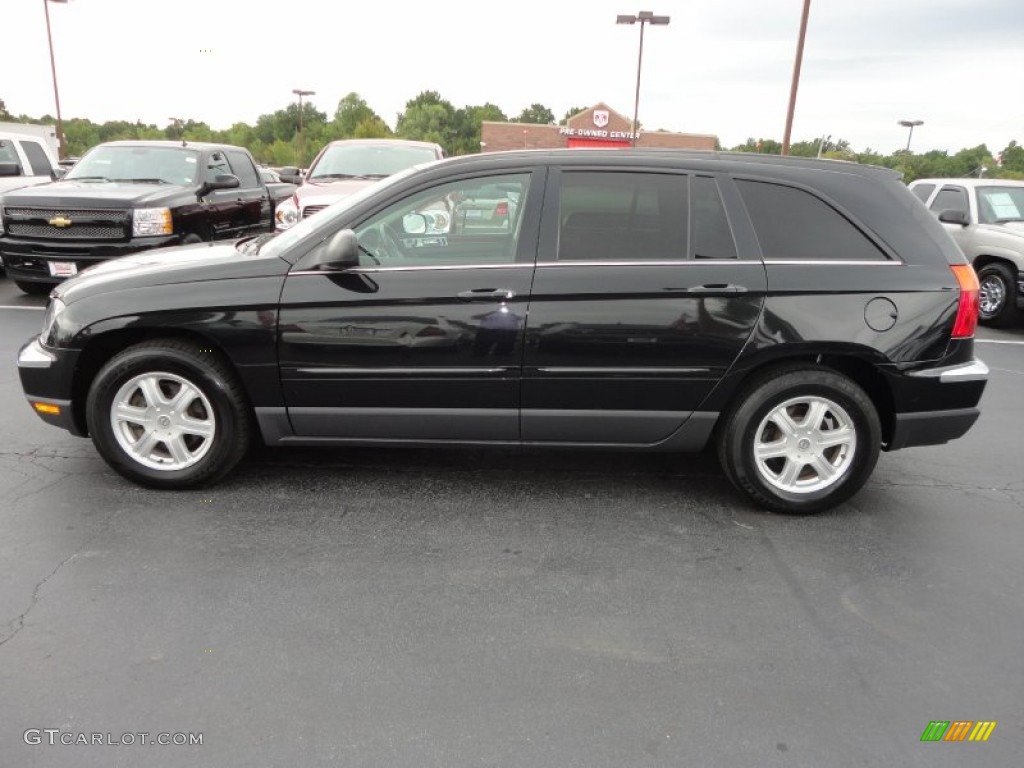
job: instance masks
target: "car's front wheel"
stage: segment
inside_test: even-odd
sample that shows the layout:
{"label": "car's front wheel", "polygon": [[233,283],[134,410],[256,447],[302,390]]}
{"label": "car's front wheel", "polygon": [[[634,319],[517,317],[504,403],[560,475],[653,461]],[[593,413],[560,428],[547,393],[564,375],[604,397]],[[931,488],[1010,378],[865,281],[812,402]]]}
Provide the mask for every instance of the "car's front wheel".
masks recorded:
{"label": "car's front wheel", "polygon": [[978,271],[978,277],[980,290],[979,303],[979,322],[994,326],[1004,326],[1013,323],[1018,317],[1015,296],[1015,277],[1012,270],[1006,264],[994,262],[986,265]]}
{"label": "car's front wheel", "polygon": [[870,398],[855,382],[835,371],[814,367],[800,367],[771,371],[749,384],[726,417],[718,434],[718,455],[724,471],[735,486],[760,505],[777,512],[812,513],[834,507],[860,490],[873,470],[880,451],[881,429],[878,414]]}
{"label": "car's front wheel", "polygon": [[106,363],[91,383],[86,406],[86,416],[90,435],[103,458],[115,471],[136,482],[153,488],[184,489],[210,484],[225,475],[237,464],[247,449],[251,428],[245,396],[233,372],[215,351],[183,340],[169,339],[142,343],[126,349]]}

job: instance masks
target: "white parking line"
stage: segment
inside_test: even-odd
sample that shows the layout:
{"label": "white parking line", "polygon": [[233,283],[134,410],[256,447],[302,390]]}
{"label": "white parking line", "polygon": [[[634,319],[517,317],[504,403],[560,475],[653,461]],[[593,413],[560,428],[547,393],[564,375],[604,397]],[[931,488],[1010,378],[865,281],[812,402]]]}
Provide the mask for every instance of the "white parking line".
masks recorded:
{"label": "white parking line", "polygon": [[979,339],[975,339],[976,344],[977,343],[1006,344],[1011,345],[1024,345],[1024,341],[997,340]]}
{"label": "white parking line", "polygon": [[4,309],[15,310],[26,310],[41,311],[45,311],[46,307],[38,306],[29,306],[7,305],[0,305],[0,310]]}

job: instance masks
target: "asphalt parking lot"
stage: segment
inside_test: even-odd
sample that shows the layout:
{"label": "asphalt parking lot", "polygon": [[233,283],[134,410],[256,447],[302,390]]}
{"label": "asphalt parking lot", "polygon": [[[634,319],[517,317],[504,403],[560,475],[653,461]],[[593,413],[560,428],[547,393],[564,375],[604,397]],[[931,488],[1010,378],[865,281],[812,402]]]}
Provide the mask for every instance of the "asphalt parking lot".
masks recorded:
{"label": "asphalt parking lot", "polygon": [[[14,362],[18,346],[40,327],[42,299],[25,297],[0,278],[0,659],[0,766],[658,766],[1012,766],[1024,755],[1024,467],[1020,445],[1024,415],[1024,328],[979,331],[978,353],[993,370],[978,425],[956,444],[884,454],[866,490],[834,512],[806,518],[769,515],[750,507],[731,489],[711,456],[402,450],[257,451],[226,481],[205,493],[153,492],[132,485],[106,468],[89,443],[44,425],[24,403]],[[924,728],[933,721],[997,721],[986,743],[921,743]],[[102,734],[107,741],[141,733],[202,734],[202,745],[60,744],[60,734]]]}

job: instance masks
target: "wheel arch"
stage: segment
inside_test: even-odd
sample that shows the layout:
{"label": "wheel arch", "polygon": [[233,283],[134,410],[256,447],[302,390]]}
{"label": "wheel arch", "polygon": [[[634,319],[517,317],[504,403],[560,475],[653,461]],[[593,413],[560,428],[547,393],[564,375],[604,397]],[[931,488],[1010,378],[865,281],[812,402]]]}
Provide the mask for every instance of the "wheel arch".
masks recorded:
{"label": "wheel arch", "polygon": [[[883,444],[888,443],[894,433],[896,408],[892,388],[878,368],[878,364],[853,351],[819,351],[806,349],[793,354],[762,359],[734,374],[735,378],[729,384],[729,393],[722,398],[720,410],[724,414],[739,406],[742,395],[754,381],[765,376],[768,372],[775,371],[780,373],[784,370],[804,366],[816,367],[845,375],[865,391],[875,408],[881,424]],[[715,438],[726,419],[719,417],[715,429]]]}
{"label": "wheel arch", "polygon": [[[86,402],[90,386],[102,367],[118,353],[138,343],[165,339],[170,340],[194,342],[198,348],[211,350],[234,375],[249,395],[244,379],[223,348],[207,336],[192,330],[176,328],[121,328],[107,331],[90,339],[80,353],[72,380],[72,414],[76,428],[80,429],[82,435],[88,435],[86,415]],[[255,416],[250,396],[247,408],[255,424]]]}

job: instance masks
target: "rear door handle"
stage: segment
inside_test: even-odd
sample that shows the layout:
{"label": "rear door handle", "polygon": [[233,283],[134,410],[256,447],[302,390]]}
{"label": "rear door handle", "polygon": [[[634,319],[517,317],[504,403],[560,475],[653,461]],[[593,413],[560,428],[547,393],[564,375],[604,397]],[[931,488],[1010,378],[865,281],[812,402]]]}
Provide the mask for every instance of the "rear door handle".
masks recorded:
{"label": "rear door handle", "polygon": [[467,301],[501,299],[511,299],[516,295],[514,290],[502,288],[497,289],[487,288],[475,289],[464,291],[457,294],[459,298]]}
{"label": "rear door handle", "polygon": [[734,284],[718,283],[709,283],[698,286],[695,286],[688,289],[688,293],[737,293],[746,292],[746,287]]}

